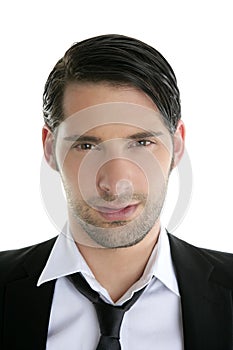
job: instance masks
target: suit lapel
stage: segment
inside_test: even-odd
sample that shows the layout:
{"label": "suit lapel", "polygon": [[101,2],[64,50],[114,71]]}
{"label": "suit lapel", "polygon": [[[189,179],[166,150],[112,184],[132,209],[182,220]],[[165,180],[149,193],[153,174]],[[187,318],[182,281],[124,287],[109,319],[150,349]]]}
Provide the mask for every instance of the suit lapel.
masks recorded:
{"label": "suit lapel", "polygon": [[184,342],[186,350],[198,350],[202,349],[221,350],[232,350],[232,302],[231,289],[223,286],[214,281],[214,276],[215,270],[213,265],[202,255],[198,249],[178,239],[169,234],[171,248],[171,252],[177,276],[181,297],[182,314],[183,320]]}
{"label": "suit lapel", "polygon": [[52,299],[55,285],[55,281],[49,282],[39,287],[36,286],[40,274],[44,266],[55,240],[52,240],[38,246],[34,250],[30,256],[25,262],[24,266],[20,266],[15,273],[15,278],[7,283],[5,297],[4,324],[4,349],[44,350],[46,346],[47,333]]}

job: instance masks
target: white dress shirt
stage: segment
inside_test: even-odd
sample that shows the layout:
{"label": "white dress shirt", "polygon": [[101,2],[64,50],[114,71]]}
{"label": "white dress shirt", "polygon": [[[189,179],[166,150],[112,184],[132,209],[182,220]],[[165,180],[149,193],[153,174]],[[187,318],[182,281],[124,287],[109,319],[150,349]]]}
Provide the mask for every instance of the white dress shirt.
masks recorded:
{"label": "white dress shirt", "polygon": [[[122,350],[153,350],[183,350],[183,338],[180,296],[171,256],[168,237],[165,229],[161,229],[159,240],[153,251],[142,276],[114,305],[120,305],[133,296],[134,292],[147,285],[146,289],[134,305],[125,313],[121,327],[120,340]],[[43,271],[38,281],[38,286],[49,281],[57,279],[52,303],[47,340],[47,350],[95,350],[100,336],[98,320],[93,304],[77,290],[65,276],[80,271],[93,289],[97,291],[106,302],[114,304],[108,293],[95,279],[93,274],[78,249],[67,228],[66,234],[61,233],[58,237]]]}

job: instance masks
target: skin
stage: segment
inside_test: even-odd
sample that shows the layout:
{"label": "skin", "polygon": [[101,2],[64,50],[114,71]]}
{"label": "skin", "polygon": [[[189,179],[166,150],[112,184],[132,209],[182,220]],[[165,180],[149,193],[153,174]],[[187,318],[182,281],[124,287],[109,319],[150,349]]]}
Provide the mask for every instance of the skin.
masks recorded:
{"label": "skin", "polygon": [[[158,239],[160,228],[159,214],[146,234],[135,242],[131,239],[129,247],[124,240],[127,232],[128,224],[134,224],[135,220],[142,218],[145,207],[145,203],[140,195],[148,196],[148,185],[144,172],[132,162],[121,158],[116,158],[104,163],[97,172],[96,176],[95,189],[100,198],[107,200],[106,208],[119,193],[119,184],[122,185],[122,180],[132,185],[134,193],[141,194],[134,197],[130,203],[136,204],[126,217],[121,213],[109,212],[109,208],[104,213],[91,206],[83,199],[81,189],[77,185],[77,175],[80,171],[81,164],[88,152],[96,147],[96,143],[77,144],[67,152],[64,162],[59,162],[61,152],[54,153],[54,135],[45,125],[42,134],[45,158],[52,168],[59,171],[66,191],[68,202],[68,212],[69,224],[72,232],[76,232],[79,225],[75,216],[78,202],[84,220],[90,220],[97,228],[104,229],[111,241],[111,246],[104,249],[97,245],[85,244],[74,236],[77,246],[96,278],[109,293],[113,301],[117,300],[141,277],[153,249]],[[105,103],[118,102],[132,103],[158,112],[157,107],[146,94],[131,86],[117,87],[102,83],[86,83],[78,84],[72,83],[66,87],[63,103],[64,115],[67,120],[72,115],[89,107]],[[184,149],[185,128],[183,122],[179,122],[176,132],[172,137],[162,122],[157,121],[164,138],[171,141],[167,144],[160,138],[151,138],[145,141],[137,140],[156,160],[164,180],[160,187],[164,186],[165,191],[171,169],[177,165],[182,156]],[[116,124],[99,125],[86,132],[83,136],[91,136],[102,140],[100,144],[105,146],[109,141],[117,139],[128,140],[129,135],[135,135],[143,130],[135,126]],[[154,186],[153,181],[149,191],[155,192],[151,198],[155,198],[160,188]],[[122,231],[122,241],[118,241],[119,233],[114,238],[115,228]],[[88,190],[90,186],[86,184],[85,188],[89,197]],[[120,189],[122,193],[126,190],[123,185]],[[138,152],[136,147],[133,151]]]}

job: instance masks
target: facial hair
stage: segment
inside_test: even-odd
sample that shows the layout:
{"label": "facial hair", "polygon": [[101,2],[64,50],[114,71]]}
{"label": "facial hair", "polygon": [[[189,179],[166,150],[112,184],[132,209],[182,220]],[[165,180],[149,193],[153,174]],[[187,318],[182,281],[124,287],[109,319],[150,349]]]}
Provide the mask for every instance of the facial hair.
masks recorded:
{"label": "facial hair", "polygon": [[[99,216],[89,204],[98,202],[98,200],[89,200],[87,205],[86,201],[74,199],[70,191],[66,188],[67,201],[73,217],[93,242],[93,246],[97,245],[106,248],[120,248],[133,246],[143,240],[145,237],[151,230],[159,218],[165,199],[167,187],[167,183],[164,183],[158,194],[147,196],[145,194],[135,193],[131,198],[131,200],[139,202],[142,208],[139,214],[133,220],[119,221],[111,221],[107,222],[100,219]],[[75,231],[75,239],[78,244],[78,227]],[[126,199],[117,198],[118,204]]]}

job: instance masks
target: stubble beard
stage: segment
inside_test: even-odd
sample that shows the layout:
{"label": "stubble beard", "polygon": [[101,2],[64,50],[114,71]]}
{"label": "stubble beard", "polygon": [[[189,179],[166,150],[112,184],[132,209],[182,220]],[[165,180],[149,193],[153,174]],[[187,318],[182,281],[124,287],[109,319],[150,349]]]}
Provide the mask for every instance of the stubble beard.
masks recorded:
{"label": "stubble beard", "polygon": [[[93,242],[93,246],[99,246],[105,248],[123,248],[132,246],[143,240],[151,230],[160,217],[161,211],[165,200],[167,188],[167,184],[164,184],[159,193],[155,194],[154,198],[149,198],[143,194],[134,194],[133,199],[139,200],[142,208],[139,213],[134,219],[127,221],[104,221],[99,218],[99,214],[95,213],[95,210],[88,205],[85,201],[78,199],[74,199],[70,191],[66,189],[68,205],[71,211],[71,214],[76,222],[84,231]],[[78,244],[78,226],[75,230],[75,239]]]}

